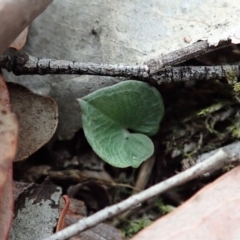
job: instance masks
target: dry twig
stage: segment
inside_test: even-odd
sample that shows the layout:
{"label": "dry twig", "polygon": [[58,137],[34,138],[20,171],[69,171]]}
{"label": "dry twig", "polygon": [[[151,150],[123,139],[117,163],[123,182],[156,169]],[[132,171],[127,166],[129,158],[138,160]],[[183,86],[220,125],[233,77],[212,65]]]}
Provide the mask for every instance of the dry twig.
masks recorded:
{"label": "dry twig", "polygon": [[165,181],[159,183],[140,193],[134,195],[123,201],[119,203],[106,208],[89,217],[82,219],[76,223],[64,229],[45,239],[46,240],[65,240],[81,232],[94,226],[127,210],[131,208],[136,206],[141,203],[174,187],[178,186],[200,176],[205,173],[210,171],[213,169],[218,169],[222,167],[227,160],[228,156],[221,148],[218,152],[207,160],[194,166],[193,167],[170,178]]}
{"label": "dry twig", "polygon": [[78,62],[62,60],[45,59],[41,59],[24,54],[20,55],[14,56],[4,56],[0,57],[0,67],[12,72],[17,75],[31,75],[36,74],[40,75],[51,74],[67,74],[90,75],[121,77],[132,78],[142,80],[150,80],[158,83],[159,84],[166,82],[168,83],[173,82],[196,80],[224,79],[232,76],[236,77],[240,77],[240,65],[212,66],[187,66],[173,67],[160,71],[154,75],[150,75],[150,71],[151,67],[147,65],[132,65],[110,64],[79,63]]}
{"label": "dry twig", "polygon": [[206,153],[204,153],[200,155],[194,159],[187,159],[183,160],[183,164],[182,169],[185,170],[189,168],[198,163],[205,161],[211,157],[215,154],[221,149],[225,150],[224,151],[228,156],[228,160],[227,164],[233,164],[240,161],[240,141],[238,141],[222,147],[220,149],[216,149]]}

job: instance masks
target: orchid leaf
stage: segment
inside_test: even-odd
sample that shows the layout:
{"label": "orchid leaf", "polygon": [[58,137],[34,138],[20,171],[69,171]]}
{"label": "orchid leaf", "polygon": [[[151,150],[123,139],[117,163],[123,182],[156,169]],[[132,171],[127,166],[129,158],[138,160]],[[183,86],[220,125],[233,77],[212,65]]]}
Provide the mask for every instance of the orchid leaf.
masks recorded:
{"label": "orchid leaf", "polygon": [[83,128],[86,138],[93,149],[103,160],[116,167],[138,167],[144,161],[154,153],[154,145],[149,137],[157,133],[159,125],[164,113],[164,108],[161,96],[157,89],[143,82],[128,80],[112,86],[100,89],[78,100],[81,106],[82,112]]}

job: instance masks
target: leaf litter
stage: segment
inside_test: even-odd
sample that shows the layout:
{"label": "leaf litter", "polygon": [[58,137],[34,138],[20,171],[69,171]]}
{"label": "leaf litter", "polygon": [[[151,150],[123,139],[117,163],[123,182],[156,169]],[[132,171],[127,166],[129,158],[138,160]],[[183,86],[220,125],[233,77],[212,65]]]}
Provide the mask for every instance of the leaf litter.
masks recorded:
{"label": "leaf litter", "polygon": [[35,94],[31,91],[25,87],[19,84],[13,83],[6,83],[9,91],[12,111],[16,114],[18,120],[19,126],[19,145],[16,160],[19,161],[25,159],[31,155],[48,142],[52,137],[57,127],[58,121],[58,109],[57,105],[53,99]]}
{"label": "leaf litter", "polygon": [[1,75],[0,81],[1,89],[0,113],[0,151],[1,155],[0,164],[0,223],[1,239],[8,239],[8,235],[11,226],[13,214],[12,215],[13,209],[13,205],[14,201],[13,196],[12,168],[13,160],[14,162],[17,149],[18,127],[16,117],[10,110],[9,99],[9,95],[4,80]]}
{"label": "leaf litter", "polygon": [[[65,227],[74,223],[85,216],[87,211],[84,202],[78,200],[73,198],[70,198],[66,196],[62,196],[60,200],[59,210],[60,210],[62,218],[60,219],[61,221],[61,225]],[[122,240],[123,236],[121,232],[115,228],[110,225],[103,223],[102,223],[90,229],[85,231],[78,235],[71,238],[73,240],[89,240],[87,239],[96,240],[112,240],[110,239],[118,240]],[[60,227],[59,230],[61,230]]]}
{"label": "leaf litter", "polygon": [[[237,86],[217,79],[213,82],[164,84],[157,87],[163,96],[166,107],[166,114],[162,123],[162,127],[154,139],[156,152],[155,156],[156,160],[147,187],[171,176],[182,170],[184,163],[183,159],[190,159],[195,156],[239,139],[239,104]],[[147,57],[156,55],[156,49],[161,49],[162,53],[185,46],[201,38],[198,34],[188,34],[193,33],[192,29],[205,36],[207,31],[211,35],[211,28],[218,28],[213,19],[216,9],[214,4],[206,6],[208,10],[212,9],[214,14],[209,14],[204,6],[210,2],[203,2],[200,8],[190,7],[197,4],[195,0],[183,5],[182,11],[189,14],[189,20],[178,18],[183,13],[174,11],[170,8],[166,10],[164,6],[154,7],[147,5],[151,10],[151,16],[156,16],[170,25],[169,30],[173,33],[163,30],[159,32],[165,37],[159,37],[156,31],[152,31],[157,40],[150,34],[141,34],[142,38],[148,35],[149,39],[139,40],[137,35],[130,37],[122,31],[127,26],[118,24],[117,32],[114,32],[115,26],[108,26],[108,32],[103,28],[106,15],[103,10],[99,13],[99,6],[91,3],[93,10],[99,14],[88,15],[89,19],[83,14],[75,15],[86,18],[74,22],[92,22],[98,34],[89,35],[91,29],[84,28],[79,32],[79,27],[74,25],[71,31],[75,31],[80,37],[68,39],[82,39],[80,48],[73,49],[77,44],[68,43],[66,49],[62,47],[66,42],[65,37],[59,37],[60,41],[51,45],[41,31],[45,31],[43,26],[47,28],[58,29],[55,24],[59,25],[58,17],[67,16],[68,12],[63,12],[58,16],[51,13],[59,8],[65,10],[62,5],[67,4],[65,0],[56,4],[55,2],[33,25],[30,31],[30,40],[25,49],[35,56],[52,54],[58,58],[65,58],[84,61],[106,62],[110,60],[116,62],[136,62],[136,58],[143,60]],[[59,171],[80,167],[79,162],[74,167],[73,160],[76,155],[80,160],[84,153],[89,150],[89,146],[83,144],[84,140],[83,134],[78,135],[81,130],[73,137],[74,133],[81,127],[79,123],[73,126],[65,125],[74,118],[73,114],[68,118],[69,114],[62,114],[66,104],[66,96],[71,96],[74,91],[74,97],[70,104],[74,102],[77,97],[81,97],[100,87],[117,83],[115,79],[109,78],[109,82],[97,77],[78,77],[74,79],[76,84],[71,85],[69,80],[64,77],[49,77],[33,81],[32,77],[16,77],[10,76],[9,79],[23,82],[36,92],[48,94],[58,99],[62,115],[58,134],[62,140],[56,144],[62,144],[70,156],[67,156],[68,166],[60,165],[56,166],[56,159],[49,161],[49,165]],[[223,173],[225,169],[213,176],[198,180],[172,190],[157,198],[149,201],[138,208],[128,217],[129,221],[137,219],[139,224],[135,229],[139,229],[162,215],[167,206],[176,207],[180,205],[194,193],[204,185]],[[104,164],[105,171],[117,182],[125,183],[135,186],[137,170],[129,169],[121,170]],[[129,188],[120,187],[114,188],[108,188],[107,190],[112,198],[111,203],[120,201],[133,193]],[[223,14],[219,32],[233,24],[223,17],[229,16],[235,1],[229,4],[219,3],[218,13]],[[229,47],[226,54],[221,55],[221,50],[216,53],[219,63],[227,62],[230,57],[232,62],[238,62],[239,57],[236,53],[240,46]],[[118,16],[129,15],[131,19],[126,18],[126,23],[138,21],[131,16],[137,15],[130,12],[136,9],[131,7],[127,12],[119,2],[118,9]],[[216,62],[205,62],[211,58],[208,54],[205,58],[201,58],[188,62],[187,64],[212,64]],[[116,51],[116,43],[120,44],[122,40],[131,39],[131,43],[127,41],[122,47],[123,51]],[[69,24],[60,24],[61,31],[66,36],[69,29]],[[214,45],[220,38],[218,33],[209,40]],[[52,26],[44,22],[49,20],[48,16],[56,16]],[[48,42],[43,49],[39,49],[39,41]],[[83,93],[79,94],[79,86],[82,86],[82,82],[86,83]],[[226,31],[225,39],[233,37],[231,31]],[[129,24],[126,32],[134,33],[130,29],[136,25]],[[103,81],[98,86],[92,85],[92,81]],[[66,183],[62,190],[67,191],[71,184]],[[74,9],[80,9],[75,6],[76,2],[72,1],[70,5]],[[180,28],[186,21],[189,23],[188,28]],[[103,54],[103,46],[109,50],[109,54]],[[158,21],[154,18],[143,22],[149,23]],[[211,24],[207,26],[205,13],[208,17]],[[111,8],[103,7],[107,12],[111,13]],[[199,16],[203,19],[195,21],[195,15]],[[147,30],[151,29],[140,24],[142,29]],[[72,113],[75,113],[77,108],[75,103]],[[222,103],[218,109],[214,107],[218,103]],[[146,9],[139,6],[138,12]],[[55,36],[57,32],[47,31]],[[77,122],[82,116],[76,115]],[[55,153],[54,146],[49,152]],[[128,228],[125,224],[117,227]],[[135,231],[127,231],[132,233],[128,237],[135,234]],[[112,10],[117,3],[112,2]],[[81,11],[86,11],[85,7],[89,7],[84,5]],[[70,92],[62,93],[63,88]],[[236,7],[235,14],[240,10]],[[90,192],[83,188],[81,191]],[[98,15],[100,20],[94,19]],[[199,9],[202,14],[196,13]],[[237,34],[234,39],[238,41]],[[175,17],[170,17],[173,12]],[[145,44],[151,42],[151,46]],[[55,37],[48,37],[49,40]],[[106,43],[102,41],[106,38]],[[64,39],[64,44],[60,43]],[[144,47],[148,48],[143,51]]]}
{"label": "leaf litter", "polygon": [[[155,149],[157,149],[155,155],[156,161],[151,175],[146,185],[146,187],[176,174],[176,171],[181,171],[184,166],[183,158],[188,159],[221,146],[238,139],[238,135],[236,133],[238,128],[239,116],[237,93],[227,81],[220,81],[216,80],[211,82],[200,82],[190,85],[183,83],[178,83],[169,85],[165,84],[157,87],[163,97],[166,108],[166,113],[158,133],[154,138]],[[66,150],[66,158],[62,160],[62,165],[58,161],[59,157],[50,163],[50,168],[56,172],[63,174],[58,180],[63,179],[61,186],[66,193],[71,185],[82,181],[81,177],[76,180],[76,173],[81,174],[84,168],[92,170],[98,174],[101,168],[95,167],[94,169],[95,164],[103,165],[106,172],[113,178],[116,183],[124,183],[134,186],[136,183],[136,177],[139,170],[127,169],[121,170],[102,163],[100,159],[91,166],[87,163],[90,158],[91,149],[85,141],[82,131],[79,131],[73,139],[55,142],[50,152],[56,153],[57,149]],[[212,176],[201,181],[197,180],[178,188],[165,193],[161,196],[149,201],[141,206],[137,211],[133,210],[131,214],[128,218],[128,222],[120,219],[117,223],[117,227],[126,233],[126,237],[129,238],[142,228],[159,217],[167,212],[163,209],[172,209],[180,205],[205,184],[211,181],[223,172],[219,172]],[[78,198],[88,203],[88,214],[99,210],[99,204],[91,200],[96,198],[89,188],[85,188],[83,183],[79,191]],[[119,184],[119,187],[108,187],[107,192],[111,195],[110,204],[120,201],[133,193],[131,189],[123,187]],[[101,187],[104,183],[97,182]],[[104,191],[99,195],[104,197]],[[54,161],[59,163],[54,166]],[[133,221],[136,225],[129,224]],[[88,157],[84,154],[89,152]],[[50,174],[48,170],[46,175]],[[83,180],[87,181],[88,177]],[[74,173],[72,176],[70,172]]]}

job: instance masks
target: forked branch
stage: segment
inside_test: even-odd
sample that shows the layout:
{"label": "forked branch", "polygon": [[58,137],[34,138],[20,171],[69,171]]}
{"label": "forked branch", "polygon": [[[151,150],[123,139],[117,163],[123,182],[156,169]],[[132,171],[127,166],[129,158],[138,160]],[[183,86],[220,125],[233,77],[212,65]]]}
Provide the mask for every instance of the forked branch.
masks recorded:
{"label": "forked branch", "polygon": [[[206,41],[201,42],[198,42],[190,46],[149,61],[142,65],[112,64],[81,63],[76,61],[58,60],[33,57],[26,54],[21,54],[14,56],[9,56],[5,55],[0,57],[0,67],[17,75],[31,75],[36,74],[40,75],[53,74],[66,74],[89,75],[111,76],[116,77],[122,77],[148,81],[153,81],[158,83],[169,82],[195,80],[200,80],[219,79],[226,78],[230,72],[237,77],[239,76],[239,65],[229,66],[207,66],[195,67],[196,66],[171,67],[192,58],[198,56],[201,54],[214,49],[209,47]],[[222,44],[217,47],[228,45],[229,41]]]}

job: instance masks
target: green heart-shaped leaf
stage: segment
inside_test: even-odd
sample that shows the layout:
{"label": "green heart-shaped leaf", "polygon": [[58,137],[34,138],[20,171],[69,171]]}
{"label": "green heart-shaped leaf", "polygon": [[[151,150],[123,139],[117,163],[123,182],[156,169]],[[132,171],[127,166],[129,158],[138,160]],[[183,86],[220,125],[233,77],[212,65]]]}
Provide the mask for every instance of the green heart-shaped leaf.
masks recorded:
{"label": "green heart-shaped leaf", "polygon": [[[83,127],[86,138],[93,149],[101,158],[110,164],[117,167],[129,167],[127,166],[137,167],[144,161],[153,154],[154,146],[150,138],[145,135],[151,136],[157,133],[159,125],[164,113],[164,108],[162,99],[160,93],[153,87],[144,82],[134,81],[131,80],[122,82],[113,86],[100,89],[78,100],[80,103],[82,111]],[[129,130],[137,133],[130,133]]]}

